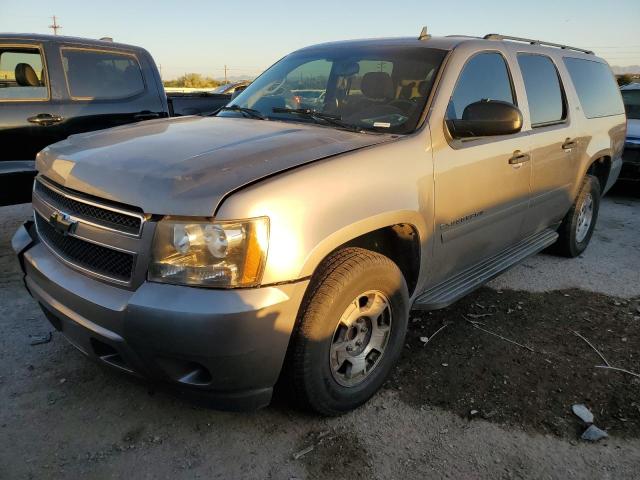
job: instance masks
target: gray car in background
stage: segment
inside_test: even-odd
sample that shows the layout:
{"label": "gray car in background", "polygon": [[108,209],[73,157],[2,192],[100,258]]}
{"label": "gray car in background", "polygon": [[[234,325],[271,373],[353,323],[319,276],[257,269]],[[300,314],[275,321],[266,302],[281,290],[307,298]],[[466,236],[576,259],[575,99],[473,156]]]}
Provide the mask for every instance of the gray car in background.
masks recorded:
{"label": "gray car in background", "polygon": [[498,35],[433,38],[423,31],[420,37],[339,42],[308,47],[290,54],[270,68],[215,116],[158,120],[71,137],[39,152],[33,200],[34,216],[12,239],[25,274],[25,284],[54,326],[85,355],[118,369],[207,395],[214,404],[225,408],[253,408],[268,405],[277,380],[291,387],[299,403],[326,415],[337,415],[363,404],[381,387],[402,351],[410,309],[438,309],[448,305],[525,258],[549,247],[572,258],[586,250],[596,222],[600,199],[619,176],[626,125],[621,96],[608,65],[593,53],[572,47]]}

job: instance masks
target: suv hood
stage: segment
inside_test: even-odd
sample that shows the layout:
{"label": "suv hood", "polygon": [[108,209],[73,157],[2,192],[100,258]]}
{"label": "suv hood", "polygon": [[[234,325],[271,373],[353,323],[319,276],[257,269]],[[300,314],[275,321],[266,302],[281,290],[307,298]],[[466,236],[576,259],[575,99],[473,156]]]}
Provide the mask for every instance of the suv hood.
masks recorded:
{"label": "suv hood", "polygon": [[182,117],[173,119],[149,121],[127,126],[72,136],[43,150],[37,157],[36,167],[39,173],[65,187],[94,196],[141,208],[146,213],[198,216],[212,216],[225,196],[248,183],[285,170],[334,155],[393,140],[396,136],[358,133],[309,124],[254,120],[242,118]]}

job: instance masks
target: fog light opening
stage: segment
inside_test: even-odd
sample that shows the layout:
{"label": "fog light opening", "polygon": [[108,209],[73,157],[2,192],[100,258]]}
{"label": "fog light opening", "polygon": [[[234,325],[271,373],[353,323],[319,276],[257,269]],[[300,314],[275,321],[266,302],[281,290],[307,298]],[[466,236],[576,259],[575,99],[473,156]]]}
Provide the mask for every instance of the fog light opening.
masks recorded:
{"label": "fog light opening", "polygon": [[197,362],[170,358],[157,358],[159,364],[168,376],[173,380],[182,384],[194,386],[207,386],[211,384],[212,380],[212,376],[209,370],[201,364]]}

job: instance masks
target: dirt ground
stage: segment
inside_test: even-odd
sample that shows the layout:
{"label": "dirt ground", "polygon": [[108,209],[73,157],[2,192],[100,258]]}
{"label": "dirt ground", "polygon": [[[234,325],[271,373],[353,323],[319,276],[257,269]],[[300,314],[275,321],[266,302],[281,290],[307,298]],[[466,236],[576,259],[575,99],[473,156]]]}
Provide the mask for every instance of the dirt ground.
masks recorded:
{"label": "dirt ground", "polygon": [[[63,478],[161,478],[340,479],[433,478],[640,479],[640,379],[628,373],[599,368],[604,362],[586,339],[615,367],[640,373],[640,198],[627,188],[604,200],[600,220],[590,248],[580,259],[566,260],[544,254],[532,258],[446,310],[435,312],[412,312],[405,352],[390,381],[366,406],[339,418],[325,419],[298,412],[282,397],[265,410],[249,413],[232,413],[209,410],[151,389],[148,384],[88,362],[56,332],[50,342],[32,346],[30,341],[52,330],[22,285],[19,270],[9,246],[10,235],[30,212],[29,205],[0,208],[0,479]],[[578,439],[585,426],[570,412],[573,403],[585,403],[595,415],[595,424],[608,431],[610,437],[592,445]]]}

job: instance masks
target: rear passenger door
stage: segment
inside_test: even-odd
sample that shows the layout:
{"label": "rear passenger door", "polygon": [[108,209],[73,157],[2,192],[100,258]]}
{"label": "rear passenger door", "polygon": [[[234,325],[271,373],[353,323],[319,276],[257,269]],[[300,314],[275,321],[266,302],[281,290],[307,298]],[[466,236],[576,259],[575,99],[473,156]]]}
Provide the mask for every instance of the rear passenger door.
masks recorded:
{"label": "rear passenger door", "polygon": [[[435,193],[435,227],[436,237],[434,251],[435,279],[443,279],[500,251],[520,240],[522,223],[528,207],[530,176],[528,136],[524,131],[509,135],[463,139],[452,139],[438,117],[431,125],[432,134]],[[439,113],[447,100],[445,119],[460,119],[469,104],[482,100],[498,100],[517,105],[518,101],[507,60],[501,51],[484,51],[472,55],[460,66],[461,60],[455,58],[449,65],[448,72],[461,72],[456,80],[448,77],[444,81],[445,85],[455,84],[451,93],[447,91],[439,93],[436,108]]]}
{"label": "rear passenger door", "polygon": [[62,45],[60,48],[61,68],[64,80],[64,94],[66,95],[64,128],[67,135],[117,126],[134,122],[167,116],[157,88],[150,75],[145,75],[150,69],[136,52],[89,46]]}
{"label": "rear passenger door", "polygon": [[566,97],[563,85],[555,63],[550,57],[541,53],[517,53],[517,58],[525,89],[530,122],[532,183],[530,207],[524,227],[525,234],[535,233],[561,220],[572,204],[571,192],[577,167],[578,140],[569,117]]}

